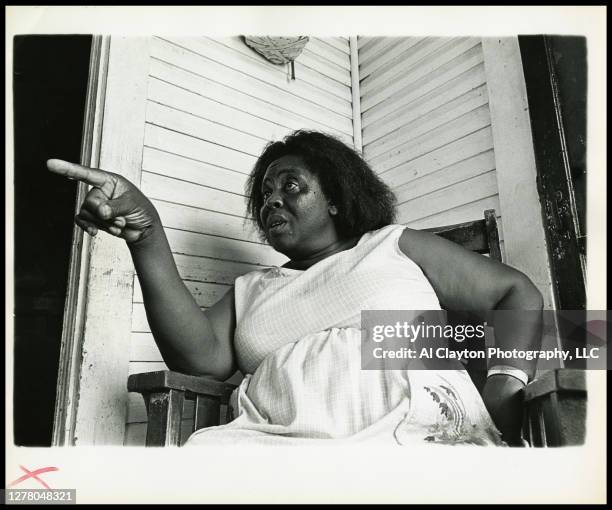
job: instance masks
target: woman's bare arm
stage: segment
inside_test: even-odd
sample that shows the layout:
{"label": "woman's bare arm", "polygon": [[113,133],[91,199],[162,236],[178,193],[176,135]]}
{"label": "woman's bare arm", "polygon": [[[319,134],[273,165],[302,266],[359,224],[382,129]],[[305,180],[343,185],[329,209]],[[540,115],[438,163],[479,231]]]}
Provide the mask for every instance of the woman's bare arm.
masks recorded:
{"label": "woman's bare arm", "polygon": [[202,311],[181,279],[173,259],[163,228],[156,226],[153,232],[142,241],[128,245],[134,262],[141,286],[148,321],[157,344],[164,360],[170,369],[193,375],[210,376],[219,380],[225,380],[233,374],[236,368],[233,353],[233,333],[235,326],[234,292],[232,288],[214,305],[206,311]]}
{"label": "woman's bare arm", "polygon": [[119,175],[58,160],[50,160],[46,163],[50,171],[71,179],[76,179],[92,186],[74,222],[93,236],[100,229],[127,241],[141,285],[147,317],[154,337],[164,360],[170,369],[194,375],[205,375],[221,380],[228,378],[235,370],[233,350],[233,334],[235,322],[233,288],[219,302],[205,312],[201,310],[184,284],[178,272],[158,214],[151,202],[130,182]]}
{"label": "woman's bare arm", "polygon": [[[505,319],[515,314],[518,320],[511,322],[512,328],[503,327],[495,334],[496,345],[504,349],[539,349],[541,337],[540,322],[543,303],[541,294],[538,290],[524,274],[504,264],[465,249],[454,243],[432,234],[416,230],[406,229],[400,238],[400,249],[416,263],[420,266],[432,285],[442,305],[449,310],[469,311],[487,317],[489,312],[495,310],[505,310],[492,316]],[[523,370],[533,377],[535,369],[535,361],[509,359],[506,363]]]}
{"label": "woman's bare arm", "polygon": [[[401,251],[420,266],[434,288],[442,305],[449,310],[470,311],[484,318],[493,317],[496,345],[504,350],[526,350],[539,349],[541,344],[543,299],[541,294],[526,275],[508,266],[465,249],[452,242],[430,233],[406,228],[400,238],[399,244]],[[495,375],[488,378],[483,393],[483,399],[496,424],[510,444],[518,444],[522,415],[520,391],[524,385],[518,380],[506,375]],[[530,377],[534,377],[536,361],[529,361],[525,359],[512,358],[503,360],[503,364],[518,368],[526,372]],[[503,313],[488,313],[496,310],[503,310]]]}

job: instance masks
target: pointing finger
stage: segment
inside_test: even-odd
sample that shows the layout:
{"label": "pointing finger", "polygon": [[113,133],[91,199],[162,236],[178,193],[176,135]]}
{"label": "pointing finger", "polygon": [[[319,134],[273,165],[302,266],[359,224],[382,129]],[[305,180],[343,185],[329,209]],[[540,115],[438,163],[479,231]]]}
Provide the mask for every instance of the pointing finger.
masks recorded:
{"label": "pointing finger", "polygon": [[47,161],[47,166],[50,171],[59,175],[62,175],[70,179],[76,179],[90,185],[99,187],[109,182],[109,177],[107,173],[100,170],[88,168],[80,165],[57,159],[51,159]]}

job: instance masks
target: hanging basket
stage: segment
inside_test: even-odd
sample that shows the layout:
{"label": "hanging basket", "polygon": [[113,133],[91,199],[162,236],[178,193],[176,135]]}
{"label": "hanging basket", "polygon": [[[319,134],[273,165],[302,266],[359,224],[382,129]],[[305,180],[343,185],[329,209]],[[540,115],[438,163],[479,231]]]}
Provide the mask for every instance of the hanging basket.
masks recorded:
{"label": "hanging basket", "polygon": [[295,80],[294,61],[301,53],[306,44],[309,40],[309,36],[285,37],[257,36],[244,36],[245,43],[272,63],[279,65],[290,63],[291,69],[291,77]]}

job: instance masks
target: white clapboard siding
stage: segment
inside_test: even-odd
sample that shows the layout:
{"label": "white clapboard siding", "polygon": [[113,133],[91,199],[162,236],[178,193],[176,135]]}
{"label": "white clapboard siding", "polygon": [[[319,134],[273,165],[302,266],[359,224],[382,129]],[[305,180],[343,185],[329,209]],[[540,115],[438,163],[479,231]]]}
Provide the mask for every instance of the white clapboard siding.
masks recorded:
{"label": "white clapboard siding", "polygon": [[[434,227],[465,222],[482,219],[484,218],[484,211],[490,209],[495,209],[496,212],[500,210],[499,199],[497,195],[464,204],[464,205],[407,223],[406,225],[412,228],[418,229]],[[497,216],[498,224],[502,216]],[[503,232],[503,230],[500,230],[500,239]]]}
{"label": "white clapboard siding", "polygon": [[[386,93],[380,86],[396,80],[401,83],[401,79],[407,75],[420,76],[431,70],[438,61],[445,61],[448,47],[453,45],[454,39],[435,37],[423,38],[389,61],[379,67],[375,72],[371,73],[360,82],[360,91],[362,95],[368,96],[369,100],[364,105],[364,109],[369,109],[371,101],[375,100],[379,95],[384,98]],[[454,52],[461,51],[457,47]]]}
{"label": "white clapboard siding", "polygon": [[484,68],[482,63],[466,71],[410,102],[403,101],[403,106],[399,106],[386,115],[369,123],[363,130],[363,142],[368,144],[403,126],[407,123],[424,115],[433,110],[436,106],[448,103],[475,89],[482,89],[486,82]]}
{"label": "white clapboard siding", "polygon": [[144,305],[141,303],[134,303],[132,311],[132,335],[135,332],[150,332],[150,326],[149,326]]}
{"label": "white clapboard siding", "polygon": [[398,39],[395,43],[386,48],[385,52],[378,55],[378,57],[365,62],[360,61],[359,72],[360,81],[362,81],[369,77],[372,73],[378,70],[383,66],[395,61],[395,63],[399,62],[403,53],[421,41],[421,38],[413,37],[408,37],[406,38]]}
{"label": "white clapboard siding", "polygon": [[242,173],[248,174],[253,166],[257,158],[250,154],[193,136],[155,125],[146,124],[145,131],[145,145],[168,152],[177,153],[187,157]]}
{"label": "white clapboard siding", "polygon": [[198,257],[176,254],[174,256],[177,267],[182,278],[196,281],[232,285],[236,278],[248,272],[261,269],[261,266],[256,265],[230,261],[213,259],[206,257]]}
{"label": "white clapboard siding", "polygon": [[150,362],[131,362],[129,368],[129,375],[146,372],[155,371],[167,370],[168,369],[167,365],[163,362],[156,361]]}
{"label": "white clapboard siding", "polygon": [[234,106],[230,106],[204,96],[195,91],[187,90],[181,86],[170,84],[153,76],[149,84],[149,96],[150,100],[178,111],[186,112],[199,117],[207,119],[221,127],[232,128],[239,132],[251,135],[265,142],[282,138],[292,129],[239,109]]}
{"label": "white clapboard siding", "polygon": [[237,216],[215,211],[191,207],[179,204],[152,199],[152,201],[159,213],[164,227],[188,231],[246,241],[260,242],[254,227],[250,227],[253,221]]}
{"label": "white clapboard siding", "polygon": [[246,201],[244,196],[238,193],[225,191],[195,183],[143,171],[141,179],[141,188],[145,195],[152,199],[157,199],[203,209],[217,211],[221,210],[225,213],[240,217],[246,217]]}
{"label": "white clapboard siding", "polygon": [[346,51],[342,51],[324,43],[321,39],[315,38],[311,38],[305,47],[304,51],[312,54],[318,58],[325,59],[344,69],[349,70],[350,68],[350,61],[347,57],[350,55]]}
{"label": "white clapboard siding", "polygon": [[466,113],[414,138],[407,137],[403,143],[394,143],[394,148],[380,155],[370,159],[367,155],[367,147],[364,147],[364,155],[377,171],[381,173],[389,170],[405,162],[420,156],[485,127],[490,125],[490,112],[487,104]]}
{"label": "white clapboard siding", "polygon": [[432,173],[449,166],[456,162],[467,159],[473,155],[493,149],[493,140],[490,125],[481,129],[469,134],[428,153],[404,163],[382,174],[381,177],[394,189],[411,180]]}
{"label": "white clapboard siding", "polygon": [[488,95],[480,39],[472,37],[438,38],[438,37],[418,38],[359,38],[360,84],[364,157],[395,193],[398,201],[398,221],[414,228],[425,228],[482,219],[486,209],[494,208],[501,221]]}
{"label": "white clapboard siding", "polygon": [[[366,110],[362,107],[362,123],[364,127],[396,111],[400,108],[443,85],[453,78],[468,72],[477,65],[482,64],[484,58],[480,46],[475,46],[455,57],[446,59],[444,63],[434,69],[424,73],[419,73],[420,77],[408,82],[405,87],[395,87],[396,90],[385,99]],[[409,81],[415,77],[407,75]]]}
{"label": "white clapboard siding", "polygon": [[154,102],[150,101],[147,106],[146,120],[148,124],[160,127],[195,138],[200,139],[250,155],[256,158],[262,151],[267,142],[267,140],[209,120],[193,113],[183,111]]}
{"label": "white clapboard siding", "polygon": [[350,74],[347,76],[346,72],[350,63],[350,59],[346,59],[347,55],[343,54],[341,58],[345,64],[341,66],[332,60],[314,52],[309,48],[313,45],[309,41],[309,45],[294,62],[296,80],[298,76],[298,72],[308,69],[318,69],[320,73],[328,79],[335,81],[335,85],[331,82],[329,86],[333,86],[332,91],[341,98],[346,99],[346,92],[350,92]]}
{"label": "white clapboard siding", "polygon": [[413,221],[464,205],[467,195],[473,201],[484,199],[496,195],[497,191],[497,183],[494,169],[492,171],[470,178],[449,186],[445,186],[437,190],[404,202],[398,208],[398,218],[401,223],[409,223]]}
{"label": "white clapboard siding", "polygon": [[[184,283],[191,293],[200,307],[210,307],[219,301],[227,292],[230,289],[231,285],[184,280]],[[143,303],[143,296],[141,287],[138,278],[134,279],[133,303]]]}
{"label": "white clapboard siding", "polygon": [[357,42],[358,48],[362,55],[366,54],[365,53],[365,49],[373,44],[375,40],[391,39],[390,38],[384,37],[362,36],[358,36]]}
{"label": "white clapboard siding", "polygon": [[[236,89],[242,83],[234,84],[227,80],[220,82],[214,81],[224,76],[206,77],[179,66],[180,62],[169,63],[162,58],[172,58],[173,54],[169,50],[167,55],[151,59],[151,75],[152,81],[157,80],[202,97],[206,106],[213,102],[228,110],[236,110],[238,114],[243,113],[248,115],[290,130],[301,129],[313,129],[328,132],[343,139],[347,143],[352,144],[352,128],[347,122],[342,122],[342,129],[324,123],[326,116],[319,116],[319,111],[310,111],[306,117],[291,109],[291,102],[285,102],[281,96],[276,102],[265,94],[263,99],[252,94],[263,95],[257,88]],[[216,109],[211,109],[210,114],[212,119],[227,125],[228,118],[223,115],[217,115]],[[243,130],[242,119],[237,119],[235,124],[229,124]],[[269,139],[275,139],[279,137],[271,135]],[[251,124],[247,121],[246,129]]]}
{"label": "white clapboard siding", "polygon": [[[362,96],[362,111],[366,111],[405,88],[413,88],[416,82],[446,63],[468,51],[478,45],[478,38],[452,39],[439,39],[437,43],[424,49],[417,45],[413,47],[421,50],[418,56],[403,63],[398,64],[388,72],[386,79],[375,80],[376,73],[371,74],[366,87],[360,89]],[[411,52],[407,51],[405,55],[409,56]],[[431,53],[426,52],[431,50]]]}
{"label": "white clapboard siding", "polygon": [[[181,38],[152,38],[140,187],[159,212],[180,276],[201,309],[206,310],[228,292],[237,277],[254,270],[282,264],[288,260],[262,241],[246,208],[247,178],[267,142],[280,139],[296,129],[311,129],[331,133],[349,144],[353,143],[352,101],[349,46],[347,38],[313,39],[296,64],[296,81],[288,78],[287,67],[271,64],[244,44],[241,37],[214,39],[201,37]],[[148,325],[139,279],[135,277],[134,282],[130,353],[130,373],[167,369]],[[132,394],[128,404],[125,445],[143,445],[146,433],[146,414],[141,395]],[[183,421],[182,439],[186,440],[193,422],[187,418]]]}
{"label": "white clapboard siding", "polygon": [[[156,343],[153,335],[149,332],[133,332],[130,351],[130,358],[135,363],[144,362],[148,363],[159,362],[159,363],[163,362],[160,350]],[[228,379],[229,384],[234,384],[239,383],[243,376],[238,370],[237,372]],[[205,337],[201,339],[205,342]]]}
{"label": "white clapboard siding", "polygon": [[396,129],[368,144],[364,154],[366,158],[375,158],[416,137],[427,134],[435,128],[445,125],[462,116],[474,111],[478,108],[488,106],[488,98],[486,89],[484,85],[458,96],[450,101],[437,106],[433,105],[433,109],[425,112],[412,121],[408,115],[403,125],[399,125]]}
{"label": "white clapboard siding", "polygon": [[177,254],[194,255],[264,266],[269,265],[282,265],[288,260],[285,256],[277,252],[267,244],[228,238],[223,236],[198,233],[170,228],[166,228],[166,234],[173,253]]}
{"label": "white clapboard siding", "polygon": [[323,44],[326,44],[346,54],[346,55],[350,55],[350,51],[349,40],[347,37],[323,37],[325,38],[317,37],[310,37],[311,40],[315,40]]}
{"label": "white clapboard siding", "polygon": [[365,40],[364,46],[359,46],[359,64],[365,66],[369,65],[374,60],[375,60],[388,51],[396,45],[402,43],[402,38],[390,37],[375,37],[371,38],[360,38],[360,40]]}
{"label": "white clapboard siding", "polygon": [[163,361],[161,354],[152,334],[145,332],[133,332],[132,337],[130,353],[130,359],[135,362],[144,361]]}
{"label": "white clapboard siding", "polygon": [[175,179],[181,179],[185,181],[221,190],[245,195],[245,187],[248,176],[245,174],[195,160],[184,156],[145,146],[143,150],[143,157],[142,168],[144,172],[161,175],[170,175]]}
{"label": "white clapboard siding", "polygon": [[495,160],[493,150],[491,150],[475,155],[444,168],[411,180],[395,188],[395,193],[399,205],[437,190],[459,183],[476,176],[495,170]]}

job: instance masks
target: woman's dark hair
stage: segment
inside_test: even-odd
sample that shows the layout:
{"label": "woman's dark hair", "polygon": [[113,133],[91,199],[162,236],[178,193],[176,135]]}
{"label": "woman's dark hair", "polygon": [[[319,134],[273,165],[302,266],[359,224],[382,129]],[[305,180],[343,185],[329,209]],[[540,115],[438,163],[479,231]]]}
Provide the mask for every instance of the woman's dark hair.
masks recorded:
{"label": "woman's dark hair", "polygon": [[317,176],[325,196],[338,208],[338,213],[334,218],[338,234],[342,238],[352,238],[393,223],[395,216],[396,198],[392,191],[375,173],[357,152],[338,139],[331,135],[315,131],[298,130],[285,137],[282,141],[271,142],[266,146],[257,161],[246,183],[246,191],[248,198],[248,209],[263,235],[264,228],[260,218],[260,210],[264,203],[261,187],[266,170],[272,162],[286,155],[298,156],[303,160],[309,171]]}

